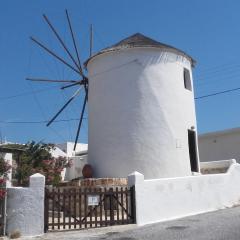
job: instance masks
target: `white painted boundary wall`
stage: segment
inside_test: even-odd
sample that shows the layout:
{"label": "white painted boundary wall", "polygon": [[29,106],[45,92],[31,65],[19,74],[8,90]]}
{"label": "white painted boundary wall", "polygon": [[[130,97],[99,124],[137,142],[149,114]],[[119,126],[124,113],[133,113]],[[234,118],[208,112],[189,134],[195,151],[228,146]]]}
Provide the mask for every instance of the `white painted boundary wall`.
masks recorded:
{"label": "white painted boundary wall", "polygon": [[200,162],[200,168],[208,169],[221,168],[229,168],[232,164],[236,163],[236,160],[235,159],[231,159],[229,160],[224,160],[216,161],[204,162]]}
{"label": "white painted boundary wall", "polygon": [[21,187],[13,187],[7,188],[7,219],[6,230],[8,235],[18,230],[21,234],[21,236],[35,236],[44,234],[44,200],[45,178],[43,175],[37,173],[31,176],[30,177],[30,186],[25,188]]}
{"label": "white painted boundary wall", "polygon": [[84,156],[79,156],[67,157],[69,158],[67,159],[72,161],[72,166],[68,168],[65,168],[65,172],[64,181],[69,181],[76,178],[82,177],[82,170],[85,164],[87,164],[87,155],[82,155]]}
{"label": "white painted boundary wall", "polygon": [[138,225],[143,225],[163,221],[174,219],[224,208],[231,207],[240,203],[240,190],[238,182],[240,182],[240,164],[236,163],[233,163],[228,170],[227,173],[221,174],[214,174],[184,177],[159,179],[153,180],[144,180],[144,176],[136,171],[128,176],[129,186],[135,185],[136,197],[136,221]]}

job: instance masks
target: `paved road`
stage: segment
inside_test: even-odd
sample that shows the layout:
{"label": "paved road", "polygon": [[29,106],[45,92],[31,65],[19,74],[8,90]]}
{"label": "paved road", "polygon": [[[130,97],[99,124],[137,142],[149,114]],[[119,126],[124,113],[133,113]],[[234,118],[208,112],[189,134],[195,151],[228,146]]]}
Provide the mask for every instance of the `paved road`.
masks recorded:
{"label": "paved road", "polygon": [[57,233],[48,233],[43,237],[33,238],[40,240],[50,240],[54,239],[63,240],[107,240],[111,239],[120,240],[240,240],[240,207],[234,207],[236,208],[227,209],[209,213],[197,215],[177,220],[138,227],[135,225],[118,226],[105,228],[77,231]]}

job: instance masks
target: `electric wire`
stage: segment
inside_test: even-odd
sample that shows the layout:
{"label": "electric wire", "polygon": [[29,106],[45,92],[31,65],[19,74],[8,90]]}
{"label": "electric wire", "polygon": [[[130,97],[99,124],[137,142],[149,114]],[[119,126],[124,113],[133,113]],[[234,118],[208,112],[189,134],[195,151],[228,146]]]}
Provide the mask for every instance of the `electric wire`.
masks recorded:
{"label": "electric wire", "polygon": [[[35,121],[4,121],[0,120],[0,123],[7,124],[40,124],[49,122],[47,120]],[[53,122],[64,122],[77,121],[81,120],[78,118],[72,118],[68,119],[64,119],[56,120]],[[84,119],[87,119],[87,117],[84,117]]]}
{"label": "electric wire", "polygon": [[201,74],[204,74],[212,72],[217,70],[221,70],[225,68],[236,66],[239,66],[239,62],[235,62],[231,61],[233,62],[227,62],[213,66],[205,68],[203,67],[201,70]]}
{"label": "electric wire", "polygon": [[222,91],[216,92],[214,93],[201,96],[195,98],[195,100],[206,98],[211,97],[218,95],[227,93],[236,91],[240,90],[240,87],[236,88],[235,88]]}
{"label": "electric wire", "polygon": [[[37,98],[36,94],[39,93],[51,90],[52,89],[59,88],[59,83],[58,85],[36,90],[29,84],[31,87],[32,91],[28,91],[17,94],[4,97],[0,97],[0,101],[29,95],[33,95],[35,101],[43,115],[46,120],[46,116]],[[210,75],[206,74],[207,77],[204,79],[213,79],[217,81],[205,82],[207,83],[201,82],[202,85],[208,85],[212,84],[219,83],[219,76],[224,78],[221,79],[227,78],[227,80],[234,79],[235,76],[238,77],[238,75],[231,75],[227,77],[224,77],[221,73],[222,72],[229,74],[230,72],[235,73],[237,72],[232,69],[227,69],[227,72],[221,70],[213,72]],[[235,92],[240,90],[240,86],[235,88],[229,89],[208,94],[195,97],[195,100],[199,100],[216,96],[229,93]],[[1,125],[2,124],[41,124],[49,122],[47,120],[37,121],[4,121],[0,120]],[[81,119],[77,118],[68,118],[68,114],[66,112],[66,119],[55,120],[54,122],[57,123],[64,122],[68,122],[68,126],[70,121],[78,121]],[[66,140],[60,133],[51,127],[51,128],[48,129],[50,130],[56,134],[59,138],[65,142]],[[69,131],[71,139],[72,139],[71,129],[69,125]],[[63,69],[62,76],[66,75]],[[45,61],[45,64],[48,68],[49,66]],[[61,75],[59,73],[59,69],[56,70],[58,70],[57,75]],[[87,117],[83,117],[83,119],[87,119]],[[111,69],[106,70],[111,72]],[[62,93],[62,98],[64,98],[63,94]],[[240,65],[236,65],[234,66],[239,66],[240,68]],[[54,61],[55,63],[56,65],[56,61]],[[214,79],[214,78],[218,78],[218,79]],[[121,67],[123,66],[118,66]]]}
{"label": "electric wire", "polygon": [[207,78],[212,77],[219,74],[231,72],[233,72],[231,71],[235,72],[240,70],[240,64],[239,64],[234,67],[228,67],[220,69],[219,70],[208,73],[203,74],[201,71],[196,74],[197,76],[198,81],[201,81],[199,80],[203,81],[206,77],[207,76],[209,77]]}
{"label": "electric wire", "polygon": [[199,90],[200,89],[207,89],[209,87],[218,85],[217,86],[225,87],[223,86],[227,85],[234,84],[240,79],[240,74],[232,74],[234,75],[225,76],[221,77],[221,75],[218,79],[217,76],[214,81],[211,81],[203,83],[198,84],[194,84],[194,87]]}
{"label": "electric wire", "polygon": [[[18,97],[24,97],[22,96],[32,95],[43,92],[47,91],[52,89],[59,88],[59,86],[54,86],[50,87],[37,90],[28,91],[17,94],[4,97],[0,97],[0,101],[6,100]],[[221,94],[228,92],[230,92],[238,90],[240,88],[235,88],[237,89],[232,89],[221,91],[211,94],[206,95],[194,98],[196,99],[200,99],[205,97],[207,96],[207,97],[213,96]]]}
{"label": "electric wire", "polygon": [[200,80],[197,76],[193,77],[197,80],[195,80],[197,86],[205,85],[209,83],[214,82],[219,79],[232,77],[237,76],[235,77],[240,76],[240,68],[239,70],[224,72],[216,74],[210,76],[208,75],[203,78],[201,78],[205,80]]}
{"label": "electric wire", "polygon": [[[59,67],[55,69],[59,70],[56,73],[57,77],[64,79],[65,75],[65,71],[66,67],[65,69],[62,64],[60,66],[57,62],[55,58],[53,58],[53,60],[55,64],[56,67]],[[70,140],[72,141],[73,138],[71,132],[70,121],[66,121],[67,123],[69,135]],[[64,94],[66,98],[66,96],[65,91],[61,91],[61,96],[64,103],[65,101]],[[64,113],[67,120],[69,118],[68,113],[68,107]],[[64,35],[63,33],[64,42],[66,42],[66,28],[64,28]],[[53,122],[56,123],[56,121]],[[59,85],[60,87],[60,84]]]}
{"label": "electric wire", "polygon": [[[28,82],[28,85],[31,89],[33,93],[33,98],[40,111],[40,112],[44,119],[48,119],[47,118],[46,115],[37,97],[37,96],[34,91],[34,87]],[[66,142],[66,139],[57,131],[52,127],[47,128],[55,134],[55,135],[59,137],[59,139],[64,140],[62,141]],[[31,63],[31,54],[29,58],[29,63],[28,67],[30,67],[27,69],[30,69]],[[45,121],[47,120],[43,120]]]}
{"label": "electric wire", "polygon": [[36,90],[28,91],[13,95],[6,96],[4,97],[0,97],[0,101],[4,100],[13,99],[11,98],[21,97],[29,95],[32,95],[38,93],[45,92],[49,90],[59,88],[59,86],[50,86],[52,87],[48,87]]}

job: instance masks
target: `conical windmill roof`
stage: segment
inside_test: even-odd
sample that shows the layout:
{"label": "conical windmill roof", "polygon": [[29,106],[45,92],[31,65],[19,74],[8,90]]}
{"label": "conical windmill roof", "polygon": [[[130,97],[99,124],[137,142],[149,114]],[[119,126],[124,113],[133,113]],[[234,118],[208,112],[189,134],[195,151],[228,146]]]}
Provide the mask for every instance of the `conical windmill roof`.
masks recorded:
{"label": "conical windmill roof", "polygon": [[196,63],[194,59],[183,51],[169,45],[159,42],[144,35],[140,33],[136,33],[136,34],[130,36],[111,46],[103,49],[97,53],[95,54],[85,62],[86,66],[90,60],[99,55],[106,53],[115,51],[119,51],[128,48],[149,48],[147,47],[154,48],[160,48],[167,51],[173,52],[180,55],[186,57],[191,63],[193,67]]}

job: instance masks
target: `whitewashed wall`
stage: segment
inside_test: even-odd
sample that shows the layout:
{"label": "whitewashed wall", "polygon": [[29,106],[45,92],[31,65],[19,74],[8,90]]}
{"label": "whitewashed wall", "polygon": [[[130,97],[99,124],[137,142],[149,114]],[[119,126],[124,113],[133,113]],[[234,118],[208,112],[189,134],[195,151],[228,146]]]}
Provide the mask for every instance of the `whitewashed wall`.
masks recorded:
{"label": "whitewashed wall", "polygon": [[21,236],[31,236],[42,235],[44,232],[44,200],[45,178],[42,174],[35,174],[30,177],[30,186],[25,188],[21,187],[13,187],[7,188],[7,219],[6,230],[8,235],[17,231],[21,232]]}
{"label": "whitewashed wall", "polygon": [[174,177],[191,175],[188,144],[188,129],[196,128],[196,122],[193,90],[192,92],[184,88],[183,69],[187,68],[191,72],[191,62],[186,58],[163,49],[153,48],[130,48],[96,56],[88,63],[89,79],[89,149],[88,161],[93,166],[96,177],[126,177],[130,172],[137,171],[142,172],[147,179],[165,177]]}
{"label": "whitewashed wall", "polygon": [[81,143],[77,143],[76,147],[76,151],[74,151],[73,151],[75,142],[65,142],[67,143],[56,144],[56,146],[63,150],[67,155],[69,157],[74,156],[74,154],[75,152],[79,152],[84,151],[88,149],[88,144]]}
{"label": "whitewashed wall", "polygon": [[194,176],[175,178],[148,180],[144,180],[143,174],[135,173],[129,176],[129,185],[135,185],[136,195],[136,216],[137,224],[141,225],[179,218],[191,215],[202,213],[233,206],[240,204],[240,190],[238,182],[240,182],[240,165],[236,163],[231,165],[227,173],[223,174],[214,174]]}
{"label": "whitewashed wall", "polygon": [[56,147],[52,150],[51,151],[52,156],[56,158],[62,156],[60,157],[65,157],[72,162],[72,166],[70,168],[66,168],[61,172],[62,180],[65,181],[69,181],[76,178],[81,177],[82,177],[82,170],[83,166],[87,163],[87,155],[81,156],[75,156],[75,153],[85,151],[88,149],[88,144],[78,143],[76,147],[76,151],[73,151],[74,145],[73,141],[60,144],[56,144]]}
{"label": "whitewashed wall", "polygon": [[208,170],[219,168],[228,169],[231,165],[236,163],[236,160],[234,159],[230,159],[228,160],[223,160],[215,161],[205,162],[201,162],[200,165],[201,169],[210,169]]}
{"label": "whitewashed wall", "polygon": [[209,161],[213,161],[233,158],[237,160],[238,163],[240,163],[240,128],[235,128],[237,129],[231,129],[229,130],[210,133],[200,135],[199,138],[199,151],[200,161],[204,162]]}
{"label": "whitewashed wall", "polygon": [[69,181],[76,178],[82,177],[82,170],[85,164],[87,164],[87,155],[85,155],[81,156],[69,157],[68,160],[71,160],[72,164],[73,165],[69,168],[66,168],[65,170],[65,174],[64,179],[65,181]]}

